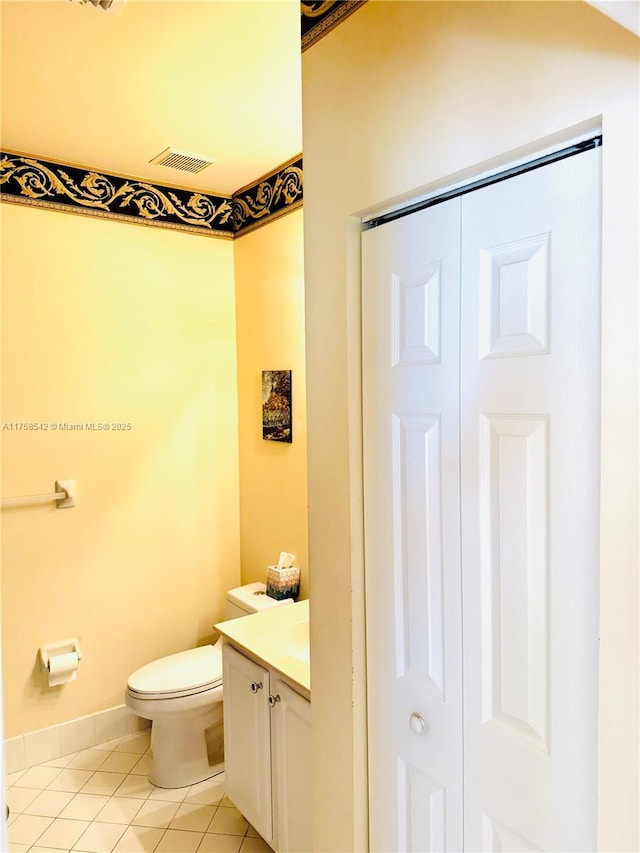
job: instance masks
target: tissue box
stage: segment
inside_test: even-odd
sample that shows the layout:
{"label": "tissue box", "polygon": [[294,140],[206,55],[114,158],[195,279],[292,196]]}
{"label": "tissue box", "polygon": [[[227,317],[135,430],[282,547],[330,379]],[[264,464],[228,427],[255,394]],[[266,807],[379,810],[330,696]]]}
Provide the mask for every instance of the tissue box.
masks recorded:
{"label": "tissue box", "polygon": [[267,571],[266,592],[269,597],[278,600],[289,598],[296,598],[299,592],[300,569],[296,567],[280,568],[273,566],[268,566]]}

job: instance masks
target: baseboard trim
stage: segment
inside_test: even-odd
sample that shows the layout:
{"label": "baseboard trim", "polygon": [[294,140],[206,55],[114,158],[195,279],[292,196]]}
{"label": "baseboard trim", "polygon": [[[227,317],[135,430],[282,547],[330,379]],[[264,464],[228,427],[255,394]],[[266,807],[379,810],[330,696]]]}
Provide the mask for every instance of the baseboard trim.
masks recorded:
{"label": "baseboard trim", "polygon": [[137,717],[125,704],[49,727],[4,740],[5,773],[18,772],[34,765],[55,759],[150,727],[150,721]]}

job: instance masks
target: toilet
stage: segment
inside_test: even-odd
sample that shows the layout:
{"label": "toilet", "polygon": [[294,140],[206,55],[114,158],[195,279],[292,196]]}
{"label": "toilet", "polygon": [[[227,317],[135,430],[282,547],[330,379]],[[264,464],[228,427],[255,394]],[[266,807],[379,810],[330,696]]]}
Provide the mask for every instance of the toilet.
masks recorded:
{"label": "toilet", "polygon": [[[187,650],[161,658],[143,666],[129,676],[125,697],[126,704],[135,714],[152,722],[151,742],[152,750],[152,762],[149,779],[152,784],[164,788],[177,788],[191,785],[209,778],[224,769],[221,763],[210,765],[207,744],[207,730],[222,720],[223,685],[222,680],[222,637],[214,644]],[[266,596],[264,583],[257,582],[229,590],[226,597],[225,620],[232,619],[291,603],[292,599],[276,600]]]}

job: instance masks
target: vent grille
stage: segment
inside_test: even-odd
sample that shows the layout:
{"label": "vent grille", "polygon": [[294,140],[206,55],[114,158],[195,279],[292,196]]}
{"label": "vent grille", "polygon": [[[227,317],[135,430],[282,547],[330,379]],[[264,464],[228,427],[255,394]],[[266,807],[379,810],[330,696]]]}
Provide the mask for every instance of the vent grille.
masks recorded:
{"label": "vent grille", "polygon": [[149,161],[149,163],[193,174],[199,173],[217,161],[213,158],[184,151],[180,151],[172,148],[168,148]]}

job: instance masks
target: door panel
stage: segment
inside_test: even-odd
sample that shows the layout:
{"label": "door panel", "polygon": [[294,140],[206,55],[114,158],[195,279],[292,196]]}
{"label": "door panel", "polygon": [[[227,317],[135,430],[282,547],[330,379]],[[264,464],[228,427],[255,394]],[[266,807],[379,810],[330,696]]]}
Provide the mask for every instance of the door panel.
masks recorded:
{"label": "door panel", "polygon": [[562,851],[595,849],[596,805],[598,615],[600,152],[596,149],[476,191],[363,233],[363,395],[371,850]]}
{"label": "door panel", "polygon": [[480,415],[479,432],[479,490],[481,511],[478,518],[480,551],[478,561],[483,595],[480,606],[484,645],[482,660],[483,697],[482,722],[501,727],[548,752],[548,659],[549,637],[548,597],[548,417],[504,417]]}
{"label": "door panel", "polygon": [[586,850],[595,849],[597,718],[597,635],[599,456],[599,150],[593,150],[486,188],[463,197],[461,336],[461,468],[465,730],[465,847],[469,850]]}
{"label": "door panel", "polygon": [[442,851],[446,849],[445,788],[431,778],[417,765],[399,758],[398,763],[398,850],[417,851],[427,850],[432,851]]}
{"label": "door panel", "polygon": [[[368,637],[369,672],[368,676],[372,850],[399,851],[460,850],[462,845],[462,736],[458,420],[459,326],[459,200],[455,200],[401,222],[393,223],[363,234],[364,398],[365,444]],[[426,721],[424,731],[412,731],[412,713]]]}
{"label": "door panel", "polygon": [[420,679],[424,689],[440,700],[444,698],[444,666],[441,516],[441,433],[439,416],[403,417],[393,414],[392,420],[393,462],[393,504],[404,509],[398,520],[396,546],[402,550],[396,557],[399,573],[395,578],[397,595],[401,611],[402,631],[397,638],[397,679],[406,676]]}

